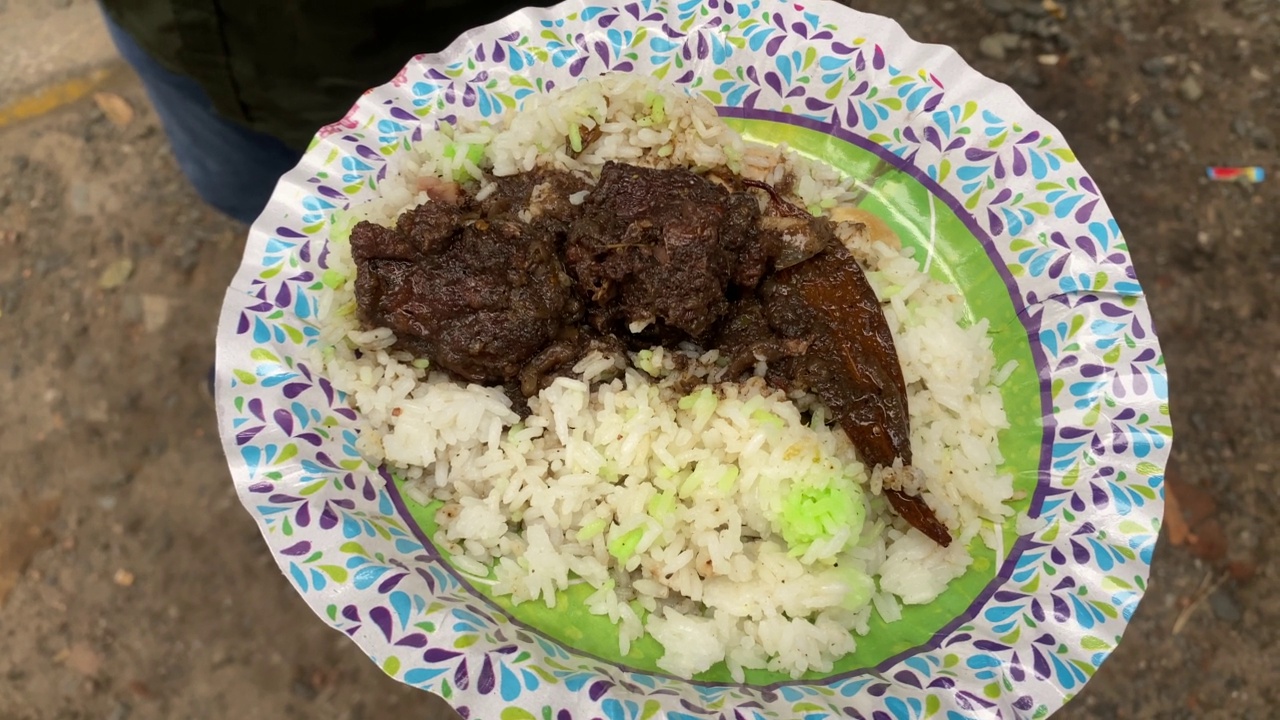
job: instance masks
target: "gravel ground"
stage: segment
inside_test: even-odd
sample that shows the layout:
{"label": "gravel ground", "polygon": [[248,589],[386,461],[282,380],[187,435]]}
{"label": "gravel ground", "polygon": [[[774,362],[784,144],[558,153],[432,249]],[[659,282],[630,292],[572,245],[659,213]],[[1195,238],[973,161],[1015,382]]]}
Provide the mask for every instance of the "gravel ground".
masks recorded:
{"label": "gravel ground", "polygon": [[[438,703],[384,677],[352,644],[314,618],[271,562],[252,522],[235,499],[217,441],[212,405],[201,390],[223,290],[238,263],[244,229],[201,206],[180,177],[136,80],[123,72],[105,89],[127,103],[82,101],[0,131],[0,390],[0,516],[0,719],[448,717]],[[1271,390],[1280,378],[1280,323],[1276,323],[1280,179],[1253,186],[1214,184],[1203,179],[1207,164],[1278,165],[1275,130],[1280,127],[1280,7],[1272,0],[1111,0],[900,2],[865,0],[861,9],[896,16],[916,39],[953,45],[980,70],[1015,87],[1035,109],[1060,127],[1104,191],[1127,236],[1167,354],[1177,432],[1170,481],[1179,506],[1158,546],[1150,588],[1121,646],[1076,700],[1055,718],[1268,718],[1276,706],[1280,578],[1264,560],[1276,553],[1277,406]]]}

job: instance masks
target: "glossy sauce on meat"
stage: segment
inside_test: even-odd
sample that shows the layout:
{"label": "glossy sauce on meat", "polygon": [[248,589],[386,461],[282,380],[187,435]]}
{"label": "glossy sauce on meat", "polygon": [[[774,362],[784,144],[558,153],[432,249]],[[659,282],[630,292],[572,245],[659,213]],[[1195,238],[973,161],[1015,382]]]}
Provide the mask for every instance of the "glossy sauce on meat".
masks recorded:
{"label": "glossy sauce on meat", "polygon": [[761,212],[755,198],[745,193],[732,193],[687,170],[658,170],[608,163],[570,230],[565,251],[566,264],[577,289],[590,309],[595,328],[602,333],[642,327],[639,340],[704,340],[727,310],[730,286],[753,289],[764,273],[771,254],[761,246],[755,229]]}
{"label": "glossy sauce on meat", "polygon": [[[405,212],[392,229],[359,222],[351,236],[360,319],[368,325],[392,328],[399,348],[417,354],[466,381],[505,385],[518,406],[593,350],[619,354],[625,348],[692,341],[719,349],[729,361],[723,380],[737,380],[767,362],[766,382],[781,389],[810,391],[821,399],[869,466],[911,465],[907,392],[891,334],[879,301],[855,259],[835,239],[832,224],[784,201],[776,190],[759,182],[729,179],[717,183],[684,169],[653,169],[607,162],[594,188],[572,173],[540,170],[499,180],[480,201],[455,188],[435,188],[440,199]],[[886,483],[885,492],[894,510],[929,537],[946,546],[951,536],[924,501]]]}
{"label": "glossy sauce on meat", "polygon": [[356,295],[361,320],[369,326],[386,326],[396,333],[397,347],[431,359],[433,363],[468,381],[501,384],[515,379],[523,366],[581,316],[581,307],[559,258],[554,233],[545,226],[523,222],[510,214],[496,213],[485,218],[460,205],[436,202],[424,204],[402,215],[393,229],[362,222],[351,231],[352,254],[357,266]]}

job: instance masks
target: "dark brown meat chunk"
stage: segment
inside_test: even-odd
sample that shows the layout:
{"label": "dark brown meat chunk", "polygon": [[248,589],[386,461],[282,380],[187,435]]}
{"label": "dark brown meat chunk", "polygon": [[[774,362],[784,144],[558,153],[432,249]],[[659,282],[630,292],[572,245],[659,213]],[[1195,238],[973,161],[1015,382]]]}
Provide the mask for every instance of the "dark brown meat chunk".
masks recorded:
{"label": "dark brown meat chunk", "polygon": [[760,208],[752,196],[730,192],[683,169],[659,170],[609,163],[604,166],[600,180],[582,207],[582,216],[571,226],[565,252],[567,265],[579,292],[591,307],[597,329],[626,331],[618,326],[649,322],[659,335],[704,339],[728,309],[728,290],[734,282],[750,287],[759,281],[770,259],[768,249],[757,246],[754,232]]}
{"label": "dark brown meat chunk", "polygon": [[750,291],[756,289],[772,266],[780,252],[779,237],[759,231],[762,220],[757,202],[748,193],[734,193],[730,195],[724,228],[721,237],[724,248],[734,254],[732,282],[737,289]]}
{"label": "dark brown meat chunk", "polygon": [[571,292],[570,281],[557,257],[554,237],[546,229],[503,218],[463,222],[460,207],[442,203],[427,203],[403,215],[393,230],[362,221],[352,230],[352,253],[357,266],[356,293],[361,319],[368,325],[389,327],[397,334],[397,347],[428,357],[436,365],[472,382],[499,383],[515,379],[523,365],[557,337],[564,325],[578,322],[581,307]]}
{"label": "dark brown meat chunk", "polygon": [[773,215],[767,215],[760,220],[759,236],[776,249],[775,270],[782,270],[801,263],[838,244],[836,240],[830,223],[824,219],[809,216],[804,218]]}
{"label": "dark brown meat chunk", "polygon": [[883,491],[894,511],[912,526],[919,530],[926,536],[943,547],[949,547],[952,541],[949,530],[941,522],[933,511],[921,497],[895,489],[884,487]]}
{"label": "dark brown meat chunk", "polygon": [[[805,353],[782,358],[771,370],[769,379],[792,389],[806,389],[816,394],[825,403],[868,465],[890,467],[900,458],[906,467],[912,460],[906,387],[891,334],[878,299],[857,262],[842,249],[833,247],[805,262],[772,275],[762,288],[763,310],[769,326],[784,337],[809,341]],[[921,498],[888,487],[885,494],[896,511],[927,536],[944,546],[950,545],[951,535]]]}
{"label": "dark brown meat chunk", "polygon": [[526,213],[532,224],[546,224],[555,232],[564,233],[580,213],[580,207],[572,204],[569,197],[578,192],[588,190],[589,186],[586,181],[568,172],[540,169],[533,171],[495,179],[496,190],[477,204],[481,215],[488,218],[506,217],[517,218]]}
{"label": "dark brown meat chunk", "polygon": [[867,461],[874,465],[891,465],[898,456],[907,464],[911,459],[905,385],[891,335],[877,298],[856,262],[841,250],[832,250],[772,276],[763,290],[765,312],[771,326],[787,337],[811,339],[809,351],[793,366],[795,379],[822,397]]}
{"label": "dark brown meat chunk", "polygon": [[524,366],[519,375],[519,390],[524,397],[531,397],[549,385],[557,377],[569,374],[576,363],[594,351],[598,351],[607,356],[626,357],[626,349],[616,336],[599,334],[586,327],[565,327],[559,337],[541,351]]}
{"label": "dark brown meat chunk", "polygon": [[[391,327],[399,347],[425,357],[464,380],[503,385],[523,415],[526,401],[590,352],[624,353],[623,341],[639,347],[693,340],[718,349],[729,360],[725,378],[736,379],[750,372],[761,359],[768,363],[767,382],[780,389],[812,391],[824,402],[868,465],[887,467],[912,463],[906,388],[890,331],[878,300],[858,264],[835,238],[831,223],[787,202],[773,187],[744,179],[712,182],[685,170],[659,170],[609,163],[581,206],[569,199],[589,186],[570,173],[541,170],[496,180],[497,187],[481,202],[451,184],[427,189],[435,200],[403,214],[392,229],[360,222],[351,234],[360,318],[368,325]],[[903,492],[886,479],[885,494],[897,513],[944,547],[951,535],[921,498]],[[647,324],[633,333],[632,323]]]}
{"label": "dark brown meat chunk", "polygon": [[[729,362],[725,371],[725,377],[738,378],[752,370],[758,361],[764,360],[776,369],[778,362],[784,359],[804,355],[809,345],[809,339],[802,337],[786,338],[775,332],[770,326],[765,316],[759,300],[755,295],[749,295],[735,302],[728,317],[722,325],[713,344]],[[786,383],[777,375],[774,380],[774,385]]]}
{"label": "dark brown meat chunk", "polygon": [[415,262],[426,257],[443,251],[451,244],[462,221],[462,210],[458,205],[432,202],[423,204],[400,215],[393,230],[367,222],[359,222],[353,229],[350,237],[352,256],[356,263],[376,259]]}

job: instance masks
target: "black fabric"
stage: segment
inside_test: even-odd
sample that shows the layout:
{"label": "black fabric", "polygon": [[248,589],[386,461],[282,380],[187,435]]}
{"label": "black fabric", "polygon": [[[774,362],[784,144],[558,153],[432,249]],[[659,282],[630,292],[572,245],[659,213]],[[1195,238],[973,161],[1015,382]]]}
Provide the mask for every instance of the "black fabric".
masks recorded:
{"label": "black fabric", "polygon": [[278,138],[297,149],[304,149],[317,128],[340,119],[365,89],[387,82],[416,54],[440,51],[466,30],[499,19],[523,7],[555,3],[497,0],[242,0],[101,0],[106,13],[164,66],[199,82],[221,115]]}

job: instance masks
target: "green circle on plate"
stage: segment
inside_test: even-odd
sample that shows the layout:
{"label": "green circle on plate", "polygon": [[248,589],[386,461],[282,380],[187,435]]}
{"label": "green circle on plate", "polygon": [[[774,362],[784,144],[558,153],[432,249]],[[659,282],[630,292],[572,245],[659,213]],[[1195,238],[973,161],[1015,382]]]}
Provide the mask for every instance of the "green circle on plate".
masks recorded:
{"label": "green circle on plate", "polygon": [[[1015,500],[1010,503],[1017,512],[1005,522],[999,548],[988,548],[976,538],[969,547],[974,561],[966,573],[953,581],[941,596],[925,606],[903,606],[901,620],[888,625],[874,611],[868,633],[857,638],[857,649],[837,662],[830,673],[808,673],[804,679],[816,679],[875,666],[898,654],[929,642],[944,626],[965,612],[993,579],[1017,537],[1017,519],[1027,511],[1037,483],[1043,426],[1039,380],[1025,327],[1020,322],[1004,282],[979,241],[945,201],[936,197],[914,177],[886,164],[877,155],[848,142],[808,128],[764,120],[725,119],[745,140],[772,145],[784,143],[801,155],[826,163],[855,178],[875,178],[858,205],[884,220],[921,261],[931,252],[930,275],[957,288],[965,303],[965,323],[988,320],[997,369],[1012,360],[1018,365],[1000,388],[1010,427],[1000,435],[999,447],[1005,461],[999,472],[1014,475]],[[627,656],[618,652],[617,627],[606,617],[589,614],[582,602],[594,590],[582,583],[558,594],[555,610],[535,601],[514,606],[509,599],[490,594],[486,585],[471,579],[473,585],[518,620],[575,649],[639,671],[663,673],[657,665],[663,648],[648,635],[633,643]],[[401,493],[412,518],[429,538],[435,535],[434,515],[439,503],[423,507]],[[748,669],[745,682],[758,686],[792,680],[787,674]],[[695,677],[708,682],[733,682],[724,662]],[[449,555],[436,543],[446,561]]]}

